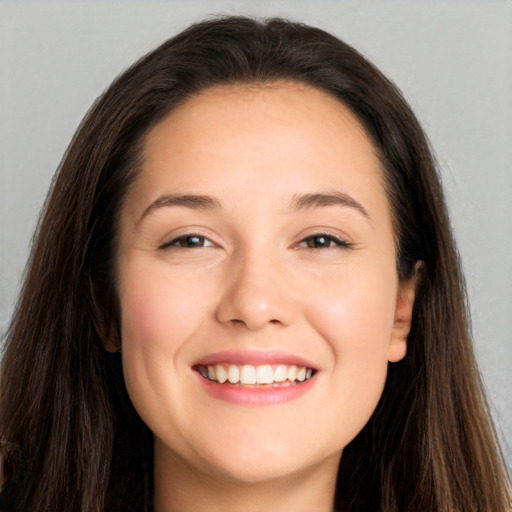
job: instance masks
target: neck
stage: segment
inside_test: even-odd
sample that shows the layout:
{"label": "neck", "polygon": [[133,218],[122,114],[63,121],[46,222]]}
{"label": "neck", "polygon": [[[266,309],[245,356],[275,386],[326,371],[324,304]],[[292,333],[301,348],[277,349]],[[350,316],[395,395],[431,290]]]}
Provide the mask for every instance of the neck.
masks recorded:
{"label": "neck", "polygon": [[337,471],[340,455],[336,454],[319,464],[286,476],[255,482],[244,482],[213,472],[202,472],[179,457],[159,457],[159,452],[155,449],[154,488],[154,512],[223,512],[227,510],[231,512],[296,512],[333,512],[333,505]]}

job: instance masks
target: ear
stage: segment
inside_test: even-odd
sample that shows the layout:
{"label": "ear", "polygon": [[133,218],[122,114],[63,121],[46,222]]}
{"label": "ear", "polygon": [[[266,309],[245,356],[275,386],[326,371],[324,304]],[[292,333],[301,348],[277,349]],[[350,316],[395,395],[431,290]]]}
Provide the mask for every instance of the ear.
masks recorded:
{"label": "ear", "polygon": [[112,353],[116,353],[121,352],[121,349],[120,344],[116,343],[109,338],[105,340],[102,340],[101,344],[106,351]]}
{"label": "ear", "polygon": [[121,345],[119,331],[115,320],[111,320],[107,335],[102,337],[101,344],[104,349],[108,352],[112,353],[116,353],[121,352]]}
{"label": "ear", "polygon": [[413,309],[419,277],[418,266],[415,274],[410,280],[400,283],[396,302],[395,313],[390,343],[388,349],[388,362],[397,362],[401,360],[405,357],[407,349],[407,339],[411,326]]}

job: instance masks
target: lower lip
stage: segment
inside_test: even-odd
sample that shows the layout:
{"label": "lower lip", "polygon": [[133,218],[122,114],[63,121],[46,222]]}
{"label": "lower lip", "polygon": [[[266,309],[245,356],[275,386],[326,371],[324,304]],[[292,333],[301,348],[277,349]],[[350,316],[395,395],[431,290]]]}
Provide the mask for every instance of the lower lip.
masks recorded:
{"label": "lower lip", "polygon": [[275,405],[284,403],[299,398],[311,389],[316,381],[315,376],[301,383],[284,386],[271,387],[249,388],[237,385],[221,384],[202,377],[198,372],[198,376],[207,393],[217,399],[234,404],[253,405]]}

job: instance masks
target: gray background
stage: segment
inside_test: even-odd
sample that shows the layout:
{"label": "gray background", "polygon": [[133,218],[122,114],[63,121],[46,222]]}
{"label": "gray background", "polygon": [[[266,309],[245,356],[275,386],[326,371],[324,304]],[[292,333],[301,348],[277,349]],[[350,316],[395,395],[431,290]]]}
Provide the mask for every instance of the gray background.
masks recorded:
{"label": "gray background", "polygon": [[512,87],[512,4],[511,0],[489,1],[392,1],[300,0],[278,1],[256,0],[222,1],[50,1],[0,0],[0,334],[4,332],[13,308],[35,224],[53,173],[79,122],[92,102],[127,65],[174,33],[209,14],[229,13],[287,17],[319,26],[340,36],[365,54],[401,88],[428,132],[442,168],[443,180],[466,274],[471,301],[477,354],[508,463],[512,466],[512,343]]}

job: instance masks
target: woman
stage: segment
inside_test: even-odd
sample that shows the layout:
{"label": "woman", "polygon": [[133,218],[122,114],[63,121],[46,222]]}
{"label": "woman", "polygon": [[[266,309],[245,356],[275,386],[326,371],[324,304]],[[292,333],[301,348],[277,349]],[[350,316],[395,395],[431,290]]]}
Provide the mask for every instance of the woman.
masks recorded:
{"label": "woman", "polygon": [[15,473],[3,496],[3,510],[359,510],[507,510],[510,506],[508,480],[488,412],[472,351],[463,281],[433,157],[418,122],[394,86],[353,49],[321,30],[280,20],[263,23],[244,18],[224,18],[192,26],[139,61],[116,80],[86,116],[62,162],[39,227],[23,291],[8,336],[2,368],[0,421],[3,450]]}

